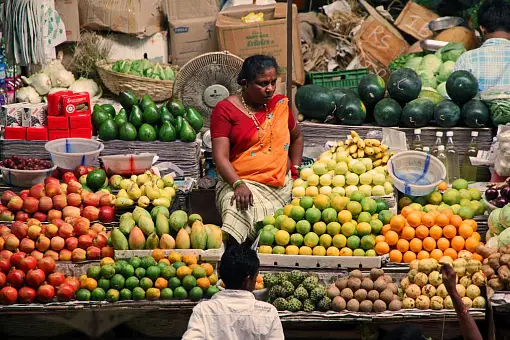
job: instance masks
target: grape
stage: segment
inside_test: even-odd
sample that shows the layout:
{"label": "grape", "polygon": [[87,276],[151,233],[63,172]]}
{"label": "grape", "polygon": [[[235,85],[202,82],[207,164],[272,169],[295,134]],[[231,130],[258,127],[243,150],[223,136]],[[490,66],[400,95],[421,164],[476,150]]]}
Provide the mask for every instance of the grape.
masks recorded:
{"label": "grape", "polygon": [[7,159],[1,162],[0,161],[0,166],[7,168],[22,170],[42,170],[51,168],[52,166],[51,162],[43,160],[36,158],[27,158],[14,155],[9,159]]}

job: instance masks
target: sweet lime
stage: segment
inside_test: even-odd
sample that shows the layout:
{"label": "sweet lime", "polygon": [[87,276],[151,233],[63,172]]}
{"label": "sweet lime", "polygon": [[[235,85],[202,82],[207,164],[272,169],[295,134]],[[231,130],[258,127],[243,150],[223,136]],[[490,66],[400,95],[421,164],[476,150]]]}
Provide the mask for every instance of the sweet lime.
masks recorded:
{"label": "sweet lime", "polygon": [[389,206],[386,200],[382,199],[376,199],[376,207],[377,205],[376,213],[378,213],[384,210],[388,210],[389,208]]}
{"label": "sweet lime", "polygon": [[101,267],[101,276],[106,279],[111,279],[115,274],[115,268],[111,265],[105,265]]}
{"label": "sweet lime", "polygon": [[139,283],[140,287],[141,288],[145,290],[146,290],[152,287],[153,286],[153,282],[150,278],[146,277],[145,277],[141,279]]}
{"label": "sweet lime", "polygon": [[372,232],[370,223],[365,222],[361,222],[360,224],[359,222],[356,228],[357,228],[357,235],[361,237],[362,236],[368,235]]}
{"label": "sweet lime", "polygon": [[289,243],[290,239],[290,233],[284,230],[279,230],[275,235],[275,243],[281,246],[285,246]]}
{"label": "sweet lime", "polygon": [[377,219],[373,219],[369,222],[372,230],[372,233],[376,234],[376,235],[381,233],[383,226],[383,224],[381,220]]}
{"label": "sweet lime", "polygon": [[327,233],[332,236],[334,236],[338,234],[340,234],[341,230],[341,225],[337,222],[332,222],[327,225]]}
{"label": "sweet lime", "polygon": [[168,287],[172,289],[173,290],[177,289],[176,288],[181,286],[181,282],[178,277],[173,276],[175,277],[170,278],[168,283]]}
{"label": "sweet lime", "polygon": [[111,288],[118,290],[119,290],[123,289],[125,284],[125,280],[123,276],[119,274],[115,274],[110,281],[110,284]]}
{"label": "sweet lime", "polygon": [[129,264],[125,264],[127,265],[123,266],[121,273],[124,278],[128,278],[134,276],[135,270],[133,266]]}
{"label": "sweet lime", "polygon": [[362,249],[354,249],[353,252],[353,254],[351,255],[356,256],[365,256],[365,251]]}
{"label": "sweet lime", "polygon": [[284,220],[286,220],[288,217],[286,215],[282,214],[275,218],[275,224],[274,224],[277,229],[281,229],[281,226]]}
{"label": "sweet lime", "polygon": [[328,248],[332,245],[332,239],[331,235],[327,234],[324,234],[320,236],[319,242],[320,246],[321,246],[327,249]]}
{"label": "sweet lime", "polygon": [[95,279],[97,282],[101,276],[101,267],[96,265],[91,265],[87,270],[87,277]]}
{"label": "sweet lime", "polygon": [[165,268],[161,269],[161,271],[160,275],[167,280],[169,280],[176,275],[176,269],[172,266],[166,266]]}
{"label": "sweet lime", "polygon": [[305,217],[308,222],[313,225],[315,223],[321,220],[322,214],[321,216],[321,211],[317,208],[316,208],[313,207],[306,210]]}
{"label": "sweet lime", "polygon": [[356,234],[356,226],[351,222],[347,222],[342,225],[341,232],[345,237],[349,237]]}
{"label": "sweet lime", "polygon": [[172,289],[168,288],[165,288],[161,290],[160,295],[161,300],[169,300],[173,299],[173,293]]}
{"label": "sweet lime", "polygon": [[161,269],[157,266],[150,266],[146,271],[146,276],[152,280],[153,281],[155,281],[159,276],[161,272]]}
{"label": "sweet lime", "polygon": [[98,280],[98,284],[97,286],[98,288],[102,288],[105,292],[106,291],[110,288],[110,280],[103,278],[102,278]]}
{"label": "sweet lime", "polygon": [[362,199],[361,204],[363,211],[372,214],[376,213],[377,209],[377,204],[375,200],[369,197],[365,197],[367,198]]}
{"label": "sweet lime", "polygon": [[357,221],[359,223],[363,222],[367,222],[367,223],[371,221],[372,219],[371,213],[363,211],[365,212],[361,212],[358,216]]}
{"label": "sweet lime", "polygon": [[276,246],[271,249],[271,247],[269,247],[271,250],[272,251],[268,253],[283,255],[286,252],[285,247],[281,246]]}
{"label": "sweet lime", "polygon": [[311,225],[309,221],[306,220],[302,220],[296,223],[296,230],[299,234],[303,235],[306,235],[311,229]]}
{"label": "sweet lime", "polygon": [[383,224],[384,225],[389,224],[394,215],[390,210],[383,210],[378,213],[378,218]]}
{"label": "sweet lime", "polygon": [[298,221],[304,218],[305,214],[305,210],[303,207],[299,206],[294,206],[291,211],[290,216],[294,221]]}
{"label": "sweet lime", "polygon": [[76,293],[76,299],[79,301],[90,301],[91,297],[91,294],[89,290],[85,289],[79,289]]}
{"label": "sweet lime", "polygon": [[356,201],[352,201],[352,199],[347,205],[347,210],[351,212],[352,216],[358,216],[362,211],[362,207],[360,203]]}
{"label": "sweet lime", "polygon": [[139,267],[135,269],[135,276],[140,279],[144,277],[145,277],[146,273],[146,270],[144,268],[140,267]]}
{"label": "sweet lime", "polygon": [[316,208],[322,211],[323,210],[330,207],[330,200],[328,196],[323,194],[318,194],[320,195],[315,196],[314,200],[314,204]]}
{"label": "sweet lime", "polygon": [[299,233],[294,233],[296,234],[292,234],[290,240],[290,244],[294,245],[299,247],[303,245],[304,239],[303,235]]}
{"label": "sweet lime", "polygon": [[[288,232],[289,234],[294,233],[296,225],[296,223],[294,219],[292,218],[288,218],[284,220],[281,225],[281,230]],[[295,208],[299,208],[303,209],[301,207],[297,207]]]}
{"label": "sweet lime", "polygon": [[132,296],[133,300],[141,300],[145,299],[145,291],[143,288],[139,287],[135,287],[132,292]]}
{"label": "sweet lime", "polygon": [[150,266],[154,266],[157,264],[155,260],[152,256],[146,256],[141,259],[140,267],[144,268],[145,269],[149,268]]}
{"label": "sweet lime", "polygon": [[309,233],[304,236],[304,242],[305,246],[312,248],[318,245],[319,243],[319,237],[316,233],[312,232]]}
{"label": "sweet lime", "polygon": [[313,228],[313,232],[320,236],[321,235],[325,233],[327,229],[327,224],[321,221],[314,224],[312,230]]}
{"label": "sweet lime", "polygon": [[188,291],[189,291],[196,286],[196,279],[192,275],[188,275],[184,277],[182,281],[182,286]]}
{"label": "sweet lime", "polygon": [[199,287],[195,287],[191,289],[189,293],[189,296],[192,301],[199,301],[203,296],[203,290]]}
{"label": "sweet lime", "polygon": [[147,300],[153,301],[158,300],[159,300],[160,296],[160,290],[157,288],[149,288],[146,292],[146,296]]}
{"label": "sweet lime", "polygon": [[346,246],[347,239],[344,235],[340,234],[334,236],[332,242],[333,242],[333,246],[338,247],[336,248],[340,249]]}
{"label": "sweet lime", "polygon": [[262,224],[263,226],[272,225],[274,225],[275,221],[275,217],[273,216],[267,216],[263,219]]}
{"label": "sweet lime", "polygon": [[131,277],[130,277],[126,280],[124,285],[126,289],[133,290],[134,288],[139,286],[139,279],[133,276]]}
{"label": "sweet lime", "polygon": [[312,206],[313,208],[314,200],[312,197],[305,196],[301,198],[300,202],[300,206],[306,210],[310,209]]}
{"label": "sweet lime", "polygon": [[206,290],[205,295],[208,298],[210,298],[220,291],[218,287],[216,286],[211,286]]}
{"label": "sweet lime", "polygon": [[359,190],[357,191],[352,192],[350,196],[349,197],[350,201],[355,201],[360,203],[365,197],[365,194]]}
{"label": "sweet lime", "polygon": [[360,238],[356,235],[351,235],[353,236],[349,236],[347,240],[347,246],[351,249],[353,250],[359,248],[360,246]]}
{"label": "sweet lime", "polygon": [[131,300],[132,298],[132,291],[129,289],[125,288],[121,290],[119,294],[119,300],[123,301],[127,300]]}
{"label": "sweet lime", "polygon": [[91,300],[94,301],[101,301],[105,300],[106,293],[105,292],[103,289],[98,287],[93,290],[91,294]]}
{"label": "sweet lime", "polygon": [[119,291],[115,289],[109,289],[106,294],[106,300],[109,302],[115,302],[119,301]]}
{"label": "sweet lime", "polygon": [[456,179],[452,184],[452,188],[457,190],[466,189],[468,188],[468,182],[464,179]]}
{"label": "sweet lime", "polygon": [[176,270],[181,267],[184,266],[185,266],[187,265],[183,262],[178,261],[178,262],[173,263],[172,265]]}
{"label": "sweet lime", "polygon": [[360,244],[362,249],[366,250],[373,249],[375,245],[375,237],[371,235],[364,235],[361,239]]}
{"label": "sweet lime", "polygon": [[336,222],[337,220],[337,213],[335,209],[331,208],[327,208],[322,211],[322,221],[323,221],[327,224],[332,222]]}

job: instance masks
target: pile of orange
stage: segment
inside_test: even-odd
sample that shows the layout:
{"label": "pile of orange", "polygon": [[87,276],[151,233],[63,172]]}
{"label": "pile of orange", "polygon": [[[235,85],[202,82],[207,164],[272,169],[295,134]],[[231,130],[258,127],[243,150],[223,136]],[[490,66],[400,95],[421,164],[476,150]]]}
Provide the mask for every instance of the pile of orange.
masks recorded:
{"label": "pile of orange", "polygon": [[483,260],[475,251],[476,247],[481,243],[481,238],[477,230],[477,222],[471,219],[464,220],[459,216],[453,214],[452,210],[446,209],[438,211],[424,212],[408,206],[402,209],[401,214],[393,217],[388,224],[383,227],[382,234],[376,237],[375,251],[379,255],[389,254],[390,261],[398,263],[409,263],[416,259],[435,258],[438,262],[444,255],[456,259],[461,251],[470,251],[474,259]]}

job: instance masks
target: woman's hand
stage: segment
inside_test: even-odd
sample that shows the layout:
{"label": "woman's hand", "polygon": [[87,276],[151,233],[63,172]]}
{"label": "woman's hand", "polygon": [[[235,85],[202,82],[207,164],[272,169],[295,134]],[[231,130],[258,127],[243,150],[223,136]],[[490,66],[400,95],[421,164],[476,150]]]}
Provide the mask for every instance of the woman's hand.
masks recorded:
{"label": "woman's hand", "polygon": [[253,196],[251,192],[246,184],[241,184],[234,190],[234,194],[232,197],[231,201],[231,205],[233,205],[234,201],[236,202],[236,207],[238,211],[243,211],[247,210],[250,206],[253,206]]}
{"label": "woman's hand", "polygon": [[441,269],[442,275],[442,280],[449,294],[450,295],[454,295],[452,294],[457,293],[456,286],[456,273],[453,269],[449,264],[443,264]]}

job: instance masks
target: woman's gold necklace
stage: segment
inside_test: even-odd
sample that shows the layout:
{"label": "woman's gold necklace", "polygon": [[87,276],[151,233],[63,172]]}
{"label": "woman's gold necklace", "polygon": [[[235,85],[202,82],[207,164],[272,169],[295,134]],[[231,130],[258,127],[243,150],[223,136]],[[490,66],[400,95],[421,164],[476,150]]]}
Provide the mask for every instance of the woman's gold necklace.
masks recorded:
{"label": "woman's gold necklace", "polygon": [[254,123],[257,130],[259,143],[262,150],[264,145],[261,141],[261,129],[263,135],[269,123],[270,138],[269,143],[268,153],[271,153],[272,149],[272,115],[268,111],[266,103],[263,105],[266,113],[266,120],[264,124],[265,126],[261,125],[256,115],[250,108],[247,104],[242,94],[240,94],[241,103],[242,103],[247,112],[247,115],[251,118]]}

